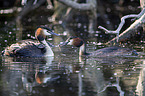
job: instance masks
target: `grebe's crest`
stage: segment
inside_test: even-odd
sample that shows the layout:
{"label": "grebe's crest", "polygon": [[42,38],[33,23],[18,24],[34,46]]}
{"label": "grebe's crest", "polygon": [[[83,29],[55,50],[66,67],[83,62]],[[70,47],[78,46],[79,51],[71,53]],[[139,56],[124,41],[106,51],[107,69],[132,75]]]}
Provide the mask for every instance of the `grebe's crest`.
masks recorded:
{"label": "grebe's crest", "polygon": [[51,29],[45,26],[42,26],[38,27],[35,33],[35,36],[38,41],[43,41],[46,37],[47,35],[51,35],[51,34],[59,36],[59,35],[53,32],[52,31]]}
{"label": "grebe's crest", "polygon": [[74,36],[73,36],[71,37],[70,38],[70,42],[67,44],[72,45],[73,45],[77,47],[79,47],[83,45],[84,43],[84,41],[78,37]]}
{"label": "grebe's crest", "polygon": [[40,39],[44,39],[43,40],[46,38],[46,34],[45,36],[42,28],[38,28],[35,33],[36,39],[40,40],[41,41]]}

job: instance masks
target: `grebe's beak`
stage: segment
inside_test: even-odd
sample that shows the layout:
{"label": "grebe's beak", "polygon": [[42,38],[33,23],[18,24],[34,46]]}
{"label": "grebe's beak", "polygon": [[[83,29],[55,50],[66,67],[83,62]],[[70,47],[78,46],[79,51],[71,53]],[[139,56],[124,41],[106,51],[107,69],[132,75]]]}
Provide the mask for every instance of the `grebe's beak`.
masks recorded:
{"label": "grebe's beak", "polygon": [[50,34],[58,36],[60,36],[60,35],[53,32],[50,33]]}
{"label": "grebe's beak", "polygon": [[64,43],[65,45],[69,45],[71,38],[70,36]]}
{"label": "grebe's beak", "polygon": [[73,41],[75,40],[72,39],[77,38],[79,38],[75,36],[71,36],[64,42],[66,46],[67,45],[73,45]]}
{"label": "grebe's beak", "polygon": [[65,42],[66,45],[72,45],[78,47],[82,46],[84,43],[84,42],[81,38],[74,36],[72,36],[68,38]]}
{"label": "grebe's beak", "polygon": [[71,39],[71,35],[66,41],[61,44],[58,45],[61,46],[69,45]]}
{"label": "grebe's beak", "polygon": [[61,36],[55,33],[49,28],[44,26],[45,27],[40,27],[43,28],[44,34],[46,35],[50,35],[53,34],[51,35]]}

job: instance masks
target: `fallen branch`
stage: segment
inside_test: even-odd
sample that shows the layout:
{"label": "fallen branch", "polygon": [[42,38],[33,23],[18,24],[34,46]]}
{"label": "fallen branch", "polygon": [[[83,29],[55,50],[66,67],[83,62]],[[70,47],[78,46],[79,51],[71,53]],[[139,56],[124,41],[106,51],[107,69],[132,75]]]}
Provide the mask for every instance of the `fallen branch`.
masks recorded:
{"label": "fallen branch", "polygon": [[[136,29],[144,23],[145,23],[145,9],[144,9],[137,15],[133,15],[135,14],[129,15],[127,15],[121,18],[121,22],[118,27],[115,31],[109,30],[108,30],[105,28],[101,26],[97,27],[103,30],[107,33],[111,33],[112,35],[112,33],[118,35],[110,41],[105,44],[112,43],[113,43],[117,41],[118,42],[126,40],[127,38],[136,33],[135,32],[134,30]],[[124,32],[119,35],[119,33],[125,23],[125,19],[131,18],[135,18],[133,17],[138,18],[140,19],[138,19],[132,24],[131,25],[131,26],[124,31]]]}

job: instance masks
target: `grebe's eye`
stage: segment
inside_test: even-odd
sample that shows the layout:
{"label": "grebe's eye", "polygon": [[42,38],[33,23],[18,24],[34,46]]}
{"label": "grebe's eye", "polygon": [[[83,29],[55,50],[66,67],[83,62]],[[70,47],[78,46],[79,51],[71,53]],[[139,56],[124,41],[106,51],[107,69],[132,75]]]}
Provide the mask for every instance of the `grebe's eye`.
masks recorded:
{"label": "grebe's eye", "polygon": [[52,32],[48,30],[45,32],[49,33]]}

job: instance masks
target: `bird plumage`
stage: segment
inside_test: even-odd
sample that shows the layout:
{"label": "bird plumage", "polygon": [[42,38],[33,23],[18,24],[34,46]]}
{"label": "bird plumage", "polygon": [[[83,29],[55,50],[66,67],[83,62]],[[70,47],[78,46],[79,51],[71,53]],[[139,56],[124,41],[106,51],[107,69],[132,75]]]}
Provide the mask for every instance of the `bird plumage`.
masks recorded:
{"label": "bird plumage", "polygon": [[132,50],[128,48],[124,48],[116,46],[108,47],[100,49],[97,50],[91,53],[87,53],[86,50],[86,44],[85,43],[81,38],[73,36],[73,37],[68,38],[66,42],[69,42],[68,45],[72,45],[78,47],[79,47],[79,54],[80,56],[84,55],[88,55],[100,57],[113,56],[126,56],[131,55],[129,56],[134,55],[138,55],[136,51],[134,50]]}
{"label": "bird plumage", "polygon": [[36,42],[37,41],[27,40],[23,40],[11,45],[12,46],[7,47],[3,52],[3,55],[7,56],[16,57],[34,57],[49,56],[54,56],[54,54],[50,46],[49,47],[49,42],[45,42],[47,41],[45,39],[47,35],[52,35],[50,34],[57,35],[57,36],[59,35],[53,32],[52,31],[52,30],[47,27],[43,26],[39,26],[41,27],[38,27],[35,33],[35,36],[38,41]]}

